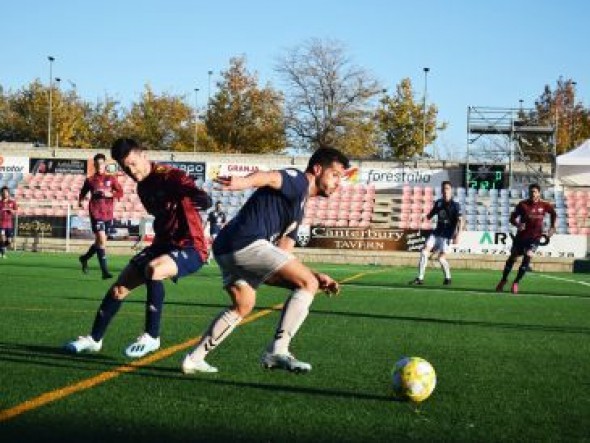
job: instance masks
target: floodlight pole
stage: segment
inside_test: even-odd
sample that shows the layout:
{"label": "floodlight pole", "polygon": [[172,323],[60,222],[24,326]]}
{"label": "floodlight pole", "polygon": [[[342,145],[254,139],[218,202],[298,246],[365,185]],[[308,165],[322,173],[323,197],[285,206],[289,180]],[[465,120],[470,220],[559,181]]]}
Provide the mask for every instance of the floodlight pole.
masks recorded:
{"label": "floodlight pole", "polygon": [[52,117],[52,93],[53,85],[52,66],[55,59],[53,56],[48,56],[49,64],[49,99],[48,120],[47,143],[47,147],[51,147],[51,139]]}
{"label": "floodlight pole", "polygon": [[424,154],[426,149],[426,115],[427,93],[427,79],[428,73],[430,69],[428,67],[424,67],[423,69],[424,73],[424,86],[423,109],[423,120],[422,137],[423,153],[421,154]]}
{"label": "floodlight pole", "polygon": [[195,94],[195,122],[194,135],[193,152],[197,152],[198,136],[198,96],[199,88],[194,88]]}

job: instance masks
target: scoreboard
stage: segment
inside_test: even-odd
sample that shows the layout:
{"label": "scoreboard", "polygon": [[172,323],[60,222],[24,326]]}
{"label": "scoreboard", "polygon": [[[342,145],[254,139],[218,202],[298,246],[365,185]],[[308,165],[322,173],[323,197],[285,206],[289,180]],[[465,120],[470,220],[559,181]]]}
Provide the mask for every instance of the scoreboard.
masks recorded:
{"label": "scoreboard", "polygon": [[504,189],[506,184],[505,181],[505,166],[498,164],[489,165],[479,164],[470,164],[465,166],[466,170],[464,175],[465,179],[464,188],[484,189]]}

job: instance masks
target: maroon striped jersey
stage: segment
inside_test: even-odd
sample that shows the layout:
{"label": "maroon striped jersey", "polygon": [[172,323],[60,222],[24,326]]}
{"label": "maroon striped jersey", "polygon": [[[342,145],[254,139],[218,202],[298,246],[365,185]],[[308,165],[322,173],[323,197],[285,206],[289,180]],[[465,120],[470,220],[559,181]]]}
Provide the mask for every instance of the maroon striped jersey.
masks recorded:
{"label": "maroon striped jersey", "polygon": [[15,200],[10,198],[6,200],[0,198],[0,228],[5,229],[13,229],[13,218],[18,208]]}
{"label": "maroon striped jersey", "polygon": [[524,230],[517,232],[517,238],[523,240],[539,240],[543,234],[543,222],[546,214],[550,214],[551,227],[555,227],[556,217],[556,213],[552,205],[548,202],[541,200],[535,202],[530,199],[520,201],[511,216],[510,220],[512,224],[516,224],[517,220],[524,225]]}
{"label": "maroon striped jersey", "polygon": [[[81,190],[79,196],[79,201],[83,200],[90,191],[91,195],[89,205],[89,212],[91,217],[96,220],[105,221],[113,220],[114,200],[119,199],[123,196],[123,191],[115,176],[110,174],[100,174],[96,173],[90,177],[87,177]],[[107,198],[104,192],[109,192],[113,195]]]}
{"label": "maroon striped jersey", "polygon": [[211,206],[211,200],[206,192],[196,187],[193,179],[187,175],[182,170],[169,166],[152,163],[151,173],[137,185],[137,192],[146,210],[155,217],[153,224],[155,236],[153,244],[170,243],[180,247],[191,245],[196,249],[205,261],[207,255],[207,248],[200,214],[198,210],[204,210]]}

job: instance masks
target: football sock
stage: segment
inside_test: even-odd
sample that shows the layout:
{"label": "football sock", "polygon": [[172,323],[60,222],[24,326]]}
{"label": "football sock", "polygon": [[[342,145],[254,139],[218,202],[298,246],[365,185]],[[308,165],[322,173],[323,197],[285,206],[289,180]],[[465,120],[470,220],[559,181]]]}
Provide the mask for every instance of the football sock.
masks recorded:
{"label": "football sock", "polygon": [[508,258],[505,264],[504,270],[503,271],[502,280],[506,281],[514,265],[515,261],[515,259],[513,258]]}
{"label": "football sock", "polygon": [[527,271],[529,267],[531,261],[531,257],[525,255],[522,260],[521,265],[518,270],[516,278],[513,283],[519,283]]}
{"label": "football sock", "polygon": [[446,258],[439,258],[439,262],[443,270],[445,278],[447,279],[451,279],[450,266]]}
{"label": "football sock", "polygon": [[425,271],[428,260],[428,256],[426,252],[425,251],[421,251],[420,255],[419,264],[419,268],[418,279],[423,280],[424,278]]}
{"label": "football sock", "polygon": [[211,324],[207,330],[203,335],[198,345],[191,353],[191,358],[198,361],[205,359],[206,355],[223,341],[241,321],[242,317],[238,315],[235,311],[225,308]]}
{"label": "football sock", "polygon": [[286,303],[282,311],[282,315],[277,328],[273,342],[269,349],[272,353],[279,354],[287,354],[289,351],[289,346],[292,338],[295,335],[309,313],[309,308],[314,298],[314,294],[302,289],[296,289]]}
{"label": "football sock", "polygon": [[97,341],[101,340],[111,320],[118,311],[123,301],[114,298],[109,292],[105,295],[96,315],[92,329],[91,335],[94,340]]}
{"label": "football sock", "polygon": [[163,282],[160,280],[146,280],[147,295],[145,315],[145,330],[151,337],[155,338],[159,337],[160,323],[165,294]]}
{"label": "football sock", "polygon": [[96,251],[101,270],[103,274],[107,274],[108,272],[106,254],[106,252],[104,248],[96,248]]}
{"label": "football sock", "polygon": [[5,254],[6,248],[4,244],[3,244],[1,245],[0,246],[0,256],[4,256]]}
{"label": "football sock", "polygon": [[82,259],[87,261],[88,260],[96,253],[97,249],[95,244],[92,244],[89,248],[87,252],[82,256]]}

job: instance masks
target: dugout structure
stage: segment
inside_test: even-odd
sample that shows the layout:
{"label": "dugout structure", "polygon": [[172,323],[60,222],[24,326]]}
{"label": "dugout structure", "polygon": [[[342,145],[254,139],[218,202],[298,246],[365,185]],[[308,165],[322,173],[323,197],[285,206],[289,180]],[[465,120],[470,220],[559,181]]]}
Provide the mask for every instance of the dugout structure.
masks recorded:
{"label": "dugout structure", "polygon": [[500,165],[505,165],[505,182],[508,188],[512,188],[514,183],[513,176],[515,163],[520,163],[524,165],[529,173],[538,175],[538,182],[547,185],[543,176],[534,165],[535,162],[550,163],[552,167],[552,176],[555,172],[556,150],[556,125],[546,125],[545,120],[535,109],[517,108],[504,108],[473,106],[468,106],[467,113],[467,139],[465,181],[469,181],[469,164]]}

